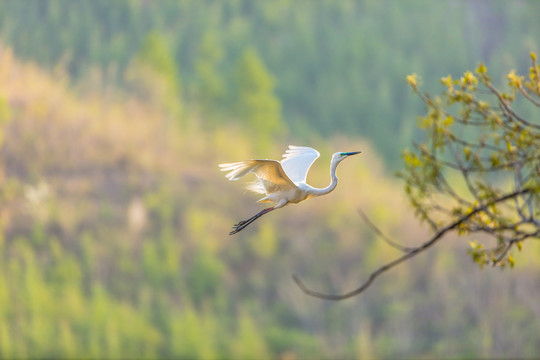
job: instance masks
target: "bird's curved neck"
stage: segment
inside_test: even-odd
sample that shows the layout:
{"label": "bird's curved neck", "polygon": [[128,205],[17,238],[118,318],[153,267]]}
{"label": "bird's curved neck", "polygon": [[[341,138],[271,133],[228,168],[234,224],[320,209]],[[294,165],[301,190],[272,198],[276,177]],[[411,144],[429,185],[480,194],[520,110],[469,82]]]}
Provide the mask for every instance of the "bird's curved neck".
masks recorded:
{"label": "bird's curved neck", "polygon": [[321,196],[329,193],[335,189],[337,185],[338,181],[337,174],[336,176],[336,171],[338,163],[337,161],[332,161],[330,167],[331,182],[327,187],[319,189],[320,188],[315,188],[312,190],[313,196]]}

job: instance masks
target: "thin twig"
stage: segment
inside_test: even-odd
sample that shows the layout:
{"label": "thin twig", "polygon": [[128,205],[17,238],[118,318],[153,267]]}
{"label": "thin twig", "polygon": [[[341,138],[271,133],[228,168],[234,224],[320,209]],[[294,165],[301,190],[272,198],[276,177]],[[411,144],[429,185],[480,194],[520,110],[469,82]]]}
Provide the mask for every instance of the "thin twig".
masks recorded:
{"label": "thin twig", "polygon": [[525,90],[521,84],[519,84],[519,89],[522,94],[534,105],[537,107],[540,107],[540,102],[539,102],[530,96],[528,92]]}
{"label": "thin twig", "polygon": [[409,252],[415,249],[416,248],[411,247],[407,247],[399,244],[393,241],[388,237],[383,234],[381,230],[377,227],[376,226],[361,209],[357,209],[358,213],[364,222],[370,229],[370,230],[376,234],[384,241],[389,245],[403,252]]}
{"label": "thin twig", "polygon": [[[540,129],[540,126],[529,122],[525,120],[512,110],[508,103],[504,100],[502,96],[490,83],[486,83],[485,85],[491,90],[494,95],[498,98],[499,102],[505,111],[524,125],[536,129]],[[509,121],[512,121],[511,117]]]}

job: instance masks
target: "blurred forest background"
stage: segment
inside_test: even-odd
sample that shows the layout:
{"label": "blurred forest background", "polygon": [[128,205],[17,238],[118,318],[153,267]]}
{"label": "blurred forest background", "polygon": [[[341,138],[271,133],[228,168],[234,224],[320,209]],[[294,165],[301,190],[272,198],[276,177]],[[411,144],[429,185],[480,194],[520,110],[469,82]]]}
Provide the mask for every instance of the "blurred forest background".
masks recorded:
{"label": "blurred forest background", "polygon": [[[484,61],[501,85],[510,68],[525,72],[530,51],[540,51],[540,1],[292,1],[288,0],[78,1],[0,0],[0,357],[181,358],[274,358],[467,357],[534,357],[540,348],[540,246],[527,243],[513,271],[479,270],[466,253],[468,239],[450,238],[433,250],[384,276],[363,295],[345,302],[329,303],[303,295],[290,278],[298,273],[312,288],[327,292],[343,292],[356,286],[377,266],[398,254],[370,232],[355,211],[361,207],[383,231],[407,245],[419,244],[428,234],[412,216],[393,171],[399,169],[401,152],[417,135],[416,118],[424,109],[403,80],[408,73],[419,73],[426,90],[440,89],[439,79],[449,74],[456,76]],[[313,146],[323,154],[307,180],[316,186],[327,186],[329,158],[334,151],[364,151],[338,168],[341,183],[331,195],[272,213],[233,238],[227,235],[232,225],[261,209],[238,185],[226,181],[216,164],[259,157],[279,159],[288,144]]]}

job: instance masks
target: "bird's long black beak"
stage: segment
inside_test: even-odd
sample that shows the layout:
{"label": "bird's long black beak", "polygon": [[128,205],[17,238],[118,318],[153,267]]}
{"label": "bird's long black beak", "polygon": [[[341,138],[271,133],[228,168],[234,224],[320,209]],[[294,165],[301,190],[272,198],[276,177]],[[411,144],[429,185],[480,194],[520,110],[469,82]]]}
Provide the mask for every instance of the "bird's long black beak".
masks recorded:
{"label": "bird's long black beak", "polygon": [[347,156],[349,156],[361,153],[361,151],[357,151],[355,152],[348,152],[344,154]]}

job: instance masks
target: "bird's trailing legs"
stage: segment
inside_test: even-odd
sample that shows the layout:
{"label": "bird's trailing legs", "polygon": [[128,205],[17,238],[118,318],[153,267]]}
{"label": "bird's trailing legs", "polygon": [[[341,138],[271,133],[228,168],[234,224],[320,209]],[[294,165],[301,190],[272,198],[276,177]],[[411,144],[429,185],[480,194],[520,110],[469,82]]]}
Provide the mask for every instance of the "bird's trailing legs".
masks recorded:
{"label": "bird's trailing legs", "polygon": [[275,209],[275,207],[271,207],[263,210],[258,213],[250,218],[246,220],[241,221],[235,225],[234,224],[233,229],[229,234],[229,235],[233,235],[237,233],[242,230],[257,219],[263,215],[266,214]]}

